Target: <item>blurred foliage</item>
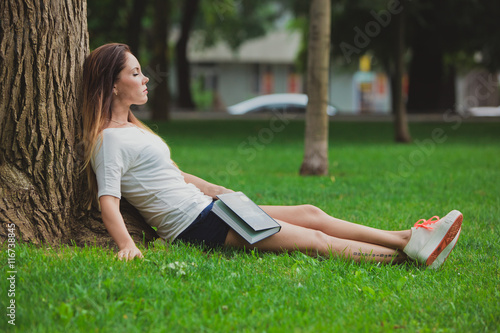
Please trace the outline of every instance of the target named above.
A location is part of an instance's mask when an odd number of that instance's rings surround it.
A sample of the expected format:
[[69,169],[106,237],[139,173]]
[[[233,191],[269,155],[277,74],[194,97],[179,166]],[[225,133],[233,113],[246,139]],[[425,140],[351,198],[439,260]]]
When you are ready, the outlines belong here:
[[232,49],[238,48],[244,41],[264,35],[269,30],[273,28],[275,22],[283,13],[280,7],[270,1],[262,0],[203,0],[201,3],[201,10],[195,30],[203,36],[205,46],[210,46],[221,40],[225,41]]
[[[474,66],[482,66],[492,70],[500,69],[500,1],[464,0],[444,0],[438,1],[414,0],[332,0],[332,56],[334,61],[346,66],[366,53],[373,53],[375,61],[381,61],[388,58],[393,41],[393,30],[390,23],[392,19],[389,14],[388,26],[381,26],[380,32],[373,37],[369,36],[370,41],[366,47],[357,48],[360,52],[353,53],[351,59],[347,59],[342,52],[341,44],[344,42],[354,46],[354,41],[360,29],[364,34],[368,23],[377,22],[377,17],[386,14],[390,8],[404,8],[407,17],[406,24],[406,44],[411,52],[412,42],[420,29],[426,29],[437,35],[444,51],[444,59],[446,64],[452,63],[461,68],[469,69]],[[307,48],[307,15],[309,2],[297,0],[282,0],[278,3],[294,13],[294,20],[289,24],[290,28],[303,32],[304,37],[304,44],[298,57],[304,67],[306,57],[304,53]],[[477,52],[481,52],[482,56],[479,62],[473,58]]]
[[[332,0],[332,20],[331,43],[332,61],[336,69],[357,70],[359,56],[369,53],[372,57],[372,68],[385,71],[389,76],[393,70],[394,45],[397,32],[396,24],[391,24],[400,9],[405,11],[405,58],[408,65],[422,58],[413,68],[428,80],[435,81],[440,75],[429,66],[429,70],[424,73],[421,66],[428,63],[425,53],[440,52],[431,60],[446,70],[467,71],[476,67],[485,68],[492,72],[500,70],[500,1],[465,0]],[[305,72],[307,64],[308,14],[310,2],[301,0],[201,0],[192,31],[200,47],[211,46],[220,41],[225,41],[231,49],[236,49],[247,40],[261,36],[278,26],[302,33],[302,40],[295,65],[297,71]],[[153,28],[154,0],[88,0],[88,24],[91,49],[108,42],[123,42],[137,47],[136,55],[147,66],[151,58],[151,53],[155,32]],[[181,8],[183,3],[165,0],[170,2],[171,11],[167,13],[170,24],[170,50],[176,41],[182,18]],[[170,60],[176,65],[175,53],[171,52]],[[145,10],[137,11],[138,7]]]
[[133,0],[87,0],[88,8],[87,8],[90,49],[94,49],[103,44],[111,42],[116,42],[127,43],[127,38],[126,34],[127,28],[127,22],[130,17],[130,13],[132,6]]
[[[368,23],[376,20],[375,16],[398,4],[407,11],[407,45],[411,48],[411,42],[419,27],[433,31],[439,36],[440,43],[445,51],[445,61],[455,63],[463,67],[478,65],[473,59],[474,54],[481,52],[480,64],[492,70],[500,67],[500,1],[464,0],[443,0],[438,2],[422,0],[332,0],[332,51],[335,59],[347,65],[345,57],[341,57],[341,43],[345,42],[352,45],[357,32],[355,27],[363,31]],[[298,0],[202,0],[194,29],[203,39],[205,47],[224,39],[233,50],[246,40],[260,36],[266,33],[284,13],[293,13],[287,28],[303,32],[304,40],[298,58],[298,68],[303,68],[307,56],[303,54],[307,48],[307,14],[310,2]],[[134,15],[134,0],[88,0],[88,23],[91,49],[108,42],[128,42],[129,22]],[[352,54],[353,60],[367,52],[375,54],[376,58],[385,58],[391,43],[391,31],[390,24],[370,40],[369,45]],[[141,19],[143,31],[141,52],[148,48],[148,36],[155,33],[151,30],[154,7],[151,0],[143,0],[148,8]],[[170,16],[173,27],[178,26],[180,19],[180,4],[172,4],[172,12],[165,14]]]
[[[203,46],[210,46],[221,40],[226,41],[231,48],[235,49],[246,40],[264,35],[269,30],[273,27],[275,20],[282,16],[283,8],[271,2],[263,0],[202,0],[200,4],[200,10],[196,17],[194,29],[203,42]],[[91,49],[110,42],[116,42],[129,43],[129,23],[135,14],[133,10],[135,1],[142,0],[88,0],[88,25]],[[146,10],[141,20],[143,33],[141,47],[141,51],[145,52],[149,45],[148,41],[152,39],[152,26],[153,14],[155,9],[151,0],[143,0],[146,4]],[[174,32],[180,24],[181,17],[180,10],[182,6],[178,2],[171,5],[172,11],[164,14],[169,16]]]

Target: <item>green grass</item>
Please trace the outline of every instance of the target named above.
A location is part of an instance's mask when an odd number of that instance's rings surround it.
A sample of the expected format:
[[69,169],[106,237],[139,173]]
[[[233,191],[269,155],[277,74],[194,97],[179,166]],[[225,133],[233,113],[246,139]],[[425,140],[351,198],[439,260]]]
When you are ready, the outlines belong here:
[[[276,254],[227,250],[207,251],[191,245],[178,244],[167,247],[159,245],[142,250],[146,259],[127,262],[117,261],[112,250],[93,247],[48,249],[16,244],[16,329],[25,332],[497,332],[500,326],[500,281],[499,264],[500,242],[500,123],[420,123],[410,125],[415,144],[405,145],[392,143],[392,125],[384,123],[332,123],[330,130],[330,175],[326,177],[299,177],[298,172],[303,154],[303,122],[295,121],[285,123],[264,121],[177,121],[156,127],[171,146],[174,159],[185,171],[236,190],[241,190],[261,204],[290,204],[313,203],[334,216],[380,228],[393,229],[409,228],[417,219],[446,214],[450,209],[459,209],[464,213],[463,231],[456,248],[440,271],[425,270],[410,264],[402,266],[378,265],[320,258],[315,260],[299,253]],[[6,314],[7,280],[2,277],[2,308]],[[13,330],[3,313],[0,330]],[[7,263],[7,252],[2,250],[1,263]]]

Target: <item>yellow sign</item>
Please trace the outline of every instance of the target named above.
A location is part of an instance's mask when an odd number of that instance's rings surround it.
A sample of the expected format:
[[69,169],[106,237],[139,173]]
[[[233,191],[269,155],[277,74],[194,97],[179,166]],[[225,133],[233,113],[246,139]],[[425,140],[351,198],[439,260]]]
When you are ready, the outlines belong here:
[[367,55],[362,55],[359,61],[359,65],[360,71],[365,72],[369,72],[371,68],[371,56]]

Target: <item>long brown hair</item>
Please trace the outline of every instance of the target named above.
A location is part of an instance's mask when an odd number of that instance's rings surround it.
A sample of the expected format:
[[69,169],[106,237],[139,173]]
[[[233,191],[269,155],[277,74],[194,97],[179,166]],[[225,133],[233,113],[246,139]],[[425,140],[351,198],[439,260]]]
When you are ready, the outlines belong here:
[[[84,159],[83,170],[86,171],[89,188],[91,195],[85,207],[89,208],[93,202],[97,202],[97,183],[95,174],[90,163],[97,139],[111,118],[111,111],[112,97],[114,84],[120,72],[124,69],[126,61],[126,52],[131,53],[130,49],[126,44],[113,43],[103,45],[92,51],[85,60],[83,67],[83,129]],[[148,127],[141,122],[129,111],[128,121],[136,125],[141,128],[151,131]]]

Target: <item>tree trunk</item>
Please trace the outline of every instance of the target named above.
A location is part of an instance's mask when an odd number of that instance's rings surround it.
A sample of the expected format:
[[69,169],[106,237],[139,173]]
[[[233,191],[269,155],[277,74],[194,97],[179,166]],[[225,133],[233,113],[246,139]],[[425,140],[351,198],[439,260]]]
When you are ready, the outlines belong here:
[[128,44],[132,52],[138,59],[140,58],[139,49],[142,32],[142,19],[144,15],[148,2],[147,0],[133,0],[132,9],[129,13],[128,25],[127,28],[127,36]]
[[409,112],[416,113],[434,113],[442,111],[441,98],[445,74],[443,42],[441,18],[438,14],[444,12],[439,9],[442,2],[437,1],[435,6],[433,0],[425,0],[422,5],[427,7],[422,10],[422,16],[419,20],[413,19],[414,36],[411,47],[412,49],[412,57],[409,72],[409,87],[407,108]]
[[330,54],[330,0],[312,0],[310,8],[310,18],[308,52],[307,83],[307,87],[308,101],[306,113],[305,148],[304,159],[300,171],[300,175],[326,175],[328,171],[328,117],[327,113],[328,93],[329,60]]
[[189,38],[195,17],[198,11],[199,5],[199,0],[184,0],[181,22],[181,30],[179,38],[176,45],[176,65],[177,75],[178,97],[178,107],[186,109],[191,109],[196,108],[192,98],[190,84],[190,66],[187,57],[187,47]]
[[405,12],[404,10],[394,17],[394,27],[396,31],[396,39],[394,45],[394,53],[395,69],[391,79],[392,97],[392,104],[394,119],[395,138],[396,142],[411,142],[411,138],[407,118],[405,102],[403,96],[403,87],[402,87],[404,72],[404,54],[405,48],[404,44],[405,36]]
[[441,93],[439,103],[439,108],[442,110],[456,110],[456,89],[455,85],[456,79],[456,69],[454,64],[447,64],[444,69],[444,74],[441,87]]
[[[88,195],[83,175],[80,171],[82,158],[78,153],[78,139],[81,135],[80,98],[82,65],[88,50],[86,1],[75,0],[46,1],[42,0],[11,0],[2,2],[0,6],[0,124],[0,200],[0,241],[6,241],[11,224],[15,225],[16,239],[37,244],[59,244],[74,241],[78,244],[89,242],[105,245],[110,239],[97,211],[83,211],[81,204],[84,195]],[[129,228],[133,236],[142,238],[146,229],[146,239],[151,239],[154,235],[151,228],[147,229],[136,216],[136,211],[124,209]]]
[[170,110],[170,95],[168,78],[169,60],[168,34],[169,28],[170,0],[156,0],[155,3],[154,29],[155,33],[154,36],[153,57],[151,65],[152,72],[150,76],[150,81],[148,85],[151,89],[153,94],[151,104],[153,120],[158,121],[169,120]]

